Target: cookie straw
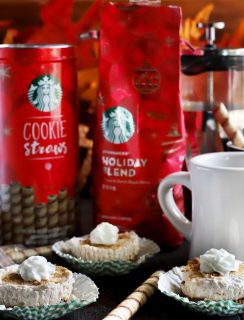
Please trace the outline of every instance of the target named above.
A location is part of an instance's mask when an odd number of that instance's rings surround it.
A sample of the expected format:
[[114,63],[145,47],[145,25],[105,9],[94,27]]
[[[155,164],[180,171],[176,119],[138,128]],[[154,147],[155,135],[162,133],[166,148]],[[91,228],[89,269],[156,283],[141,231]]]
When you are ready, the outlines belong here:
[[67,189],[61,189],[58,194],[58,198],[59,216],[59,226],[62,226],[60,227],[67,225],[68,221],[68,202]]
[[36,244],[39,245],[47,244],[48,243],[47,232],[47,220],[48,222],[47,213],[47,208],[46,203],[39,203],[35,205],[35,219],[36,233],[38,236],[39,237],[36,236]]
[[0,247],[0,268],[3,268],[11,265],[15,263],[14,262]]
[[12,238],[12,221],[11,204],[10,185],[6,184],[2,184],[0,187],[1,207],[1,225],[2,231],[3,243],[10,243]]
[[49,228],[53,228],[57,227],[58,223],[58,199],[56,194],[53,194],[48,196],[47,212],[48,220],[48,226]]
[[35,205],[35,223],[37,231],[40,231],[40,233],[45,234],[47,231],[47,207],[45,203],[39,203]]
[[8,265],[16,263],[19,264],[21,263],[30,256],[39,255],[45,256],[45,257],[50,259],[52,255],[52,251],[51,246],[46,246],[27,248],[22,248],[18,246],[12,246],[14,247],[8,249],[7,251],[4,246],[0,248],[0,267],[7,266],[6,262],[1,260],[7,260],[8,263],[10,258],[12,262],[12,263],[8,264]]
[[137,311],[141,306],[145,304],[147,300],[151,297],[157,288],[157,282],[158,284],[159,275],[163,272],[160,270],[152,274],[148,279],[123,301],[102,320],[127,320],[131,318]]
[[2,222],[1,218],[2,214],[1,209],[1,204],[0,206],[0,245],[4,244],[3,243],[3,237]]
[[22,187],[22,204],[23,212],[22,210],[23,216],[23,228],[25,237],[25,241],[27,241],[30,236],[35,233],[35,224],[34,205],[34,190],[32,186],[26,186]]
[[12,238],[12,242],[17,243],[23,243],[24,241],[23,230],[23,226],[22,219],[23,221],[22,212],[22,189],[20,183],[16,182],[14,182],[10,185],[11,201],[12,222],[12,233],[13,231]]
[[228,111],[223,103],[219,103],[221,104],[216,105],[213,110],[213,114],[217,123],[219,123],[223,128],[229,140],[231,140],[234,146],[240,147],[244,147],[244,137],[242,134],[240,129],[238,129],[231,119]]

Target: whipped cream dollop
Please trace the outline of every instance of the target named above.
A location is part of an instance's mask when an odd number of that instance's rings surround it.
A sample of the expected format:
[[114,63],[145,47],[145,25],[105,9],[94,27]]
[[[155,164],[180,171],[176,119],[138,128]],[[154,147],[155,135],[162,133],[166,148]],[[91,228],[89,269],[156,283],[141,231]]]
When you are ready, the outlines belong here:
[[107,222],[103,222],[99,224],[98,224],[95,229],[92,230],[90,234],[90,242],[93,244],[112,245],[115,244],[118,240],[119,235],[119,231],[118,227],[111,224]]
[[212,248],[202,255],[200,255],[200,271],[203,273],[211,273],[216,272],[222,275],[224,275],[228,274],[232,271],[236,271],[238,270],[240,265],[240,261],[235,259],[234,255],[227,252],[226,250],[222,249],[216,249]]
[[49,280],[54,272],[55,272],[55,267],[52,263],[48,262],[46,258],[42,256],[32,256],[28,258],[19,266],[19,267],[18,271],[22,279],[26,281],[36,281],[41,282],[41,280]]

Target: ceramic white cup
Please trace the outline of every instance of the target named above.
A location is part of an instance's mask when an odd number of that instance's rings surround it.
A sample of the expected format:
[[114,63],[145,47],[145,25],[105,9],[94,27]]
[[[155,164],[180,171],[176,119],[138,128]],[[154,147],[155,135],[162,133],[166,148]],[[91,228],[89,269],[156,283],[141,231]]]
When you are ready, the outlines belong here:
[[[190,251],[190,257],[194,257],[198,256],[211,248],[223,248],[233,254],[239,259],[244,260],[244,152],[218,152],[203,154],[190,159],[189,172],[178,172],[170,175],[163,179],[158,188],[158,200],[163,211],[174,226],[180,232],[191,242]],[[175,184],[180,184],[190,189],[192,193],[192,222],[189,221],[178,208],[174,200],[172,189]]]

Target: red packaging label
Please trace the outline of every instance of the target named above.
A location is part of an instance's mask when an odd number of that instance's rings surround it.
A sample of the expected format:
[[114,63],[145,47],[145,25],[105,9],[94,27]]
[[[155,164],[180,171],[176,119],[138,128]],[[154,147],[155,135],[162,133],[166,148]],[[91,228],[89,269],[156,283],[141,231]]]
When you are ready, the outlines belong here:
[[[180,102],[179,80],[180,74],[179,40],[179,29],[181,17],[181,10],[176,7],[164,7],[117,5],[108,3],[103,6],[101,22],[100,59],[99,69],[100,73],[100,84],[98,114],[94,154],[94,183],[96,218],[96,222],[107,221],[117,225],[122,229],[134,229],[140,234],[151,238],[164,245],[177,246],[183,239],[162,213],[159,207],[157,199],[157,187],[161,179],[170,173],[181,170],[185,156],[185,136],[182,112]],[[176,187],[175,192],[176,197],[180,198],[181,194],[180,188]]]
[[[77,125],[76,75],[73,60],[62,57],[58,60],[52,59],[51,54],[49,59],[42,60],[42,53],[45,48],[37,48],[35,57],[31,60],[31,54],[35,49],[29,49],[11,48],[16,51],[15,60],[11,57],[0,60],[0,71],[1,131],[0,158],[1,156],[0,173],[2,208],[2,232],[8,234],[3,242],[14,242],[15,234],[28,243],[28,239],[24,239],[28,233],[35,236],[38,232],[44,234],[46,238],[41,243],[50,242],[45,235],[56,227],[57,238],[65,233],[61,229],[69,224],[69,206],[74,208],[75,184],[77,177],[77,160],[78,150]],[[24,199],[25,191],[29,189],[29,203]],[[43,216],[37,217],[42,214],[37,209],[41,207],[45,207],[42,211]],[[20,223],[24,231],[20,237]],[[12,224],[8,220],[7,216],[11,216]],[[19,192],[19,199],[13,196]],[[29,243],[35,244],[34,240]],[[6,200],[8,194],[10,199]],[[39,49],[39,55],[36,53]]]

